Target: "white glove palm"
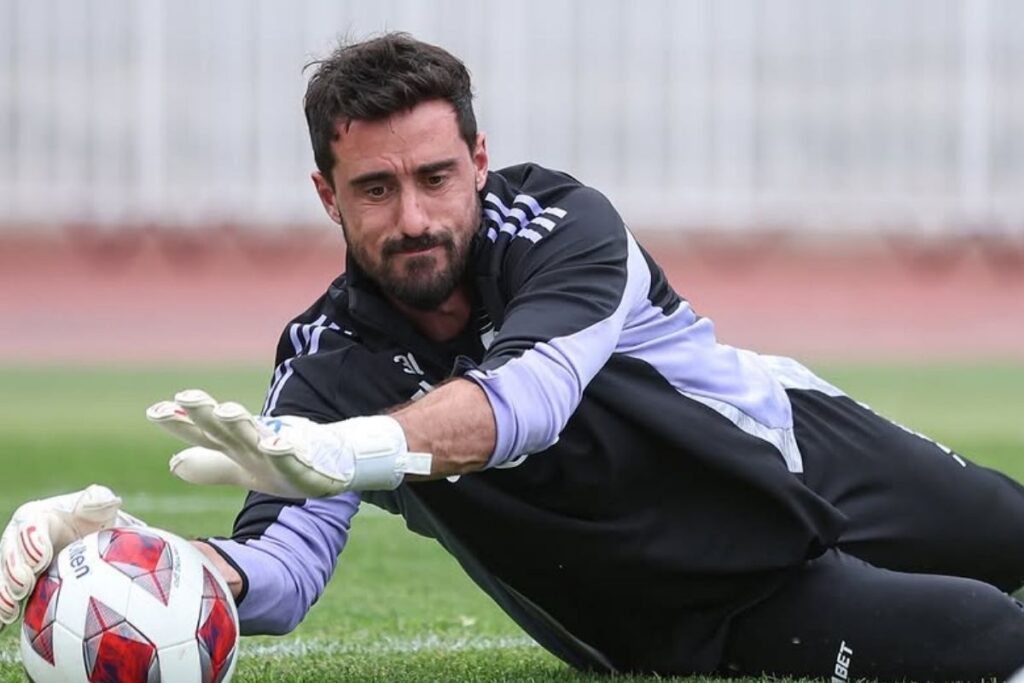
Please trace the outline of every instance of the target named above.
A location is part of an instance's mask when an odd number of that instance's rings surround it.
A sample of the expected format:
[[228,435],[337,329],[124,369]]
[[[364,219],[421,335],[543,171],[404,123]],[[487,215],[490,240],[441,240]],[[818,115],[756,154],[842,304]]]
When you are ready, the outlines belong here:
[[120,511],[121,499],[104,486],[92,485],[81,491],[26,503],[16,510],[0,538],[0,629],[18,619],[24,602],[33,589],[37,578],[50,564],[55,556],[70,543],[92,532],[116,526],[143,526],[141,521]]
[[408,453],[404,432],[396,420],[387,416],[362,417],[321,425],[300,417],[254,417],[242,406],[234,402],[218,403],[201,389],[178,392],[174,400],[157,403],[147,410],[147,418],[178,438],[193,445],[172,457],[169,467],[176,476],[191,483],[235,485],[273,495],[292,498],[323,497],[349,490],[396,489],[406,473],[430,474],[430,454]]

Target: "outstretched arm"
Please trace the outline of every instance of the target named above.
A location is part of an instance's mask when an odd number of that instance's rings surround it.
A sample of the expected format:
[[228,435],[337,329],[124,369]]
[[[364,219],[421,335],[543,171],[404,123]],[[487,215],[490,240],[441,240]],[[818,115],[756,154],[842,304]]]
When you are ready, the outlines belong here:
[[473,381],[457,379],[442,385],[415,403],[406,404],[391,415],[401,426],[405,434],[409,450],[429,453],[433,455],[430,476],[417,478],[437,478],[468,473],[484,468],[494,450],[496,434],[494,414],[485,392]]
[[[171,472],[190,483],[235,485],[285,498],[321,498],[347,491],[393,490],[410,474],[433,479],[483,468],[493,450],[495,428],[489,402],[481,389],[466,380],[456,380],[438,390],[436,397],[398,410],[394,415],[380,415],[320,423],[294,415],[255,417],[238,403],[220,403],[201,390],[180,391],[172,401],[159,402],[146,411],[149,419],[192,446],[171,458]],[[411,448],[407,428],[413,437]]]
[[149,418],[195,446],[174,456],[171,471],[189,482],[204,484],[232,484],[288,498],[327,497],[343,491],[392,490],[408,476],[438,478],[499,466],[553,445],[578,405],[587,386],[616,348],[631,310],[648,304],[652,279],[646,259],[607,200],[591,190],[573,192],[558,209],[561,221],[536,242],[512,239],[505,258],[505,278],[512,295],[491,348],[478,367],[462,368],[465,376],[445,384],[417,402],[386,414],[320,423],[289,415],[255,418],[236,403],[219,404],[202,391],[187,391],[150,409]]

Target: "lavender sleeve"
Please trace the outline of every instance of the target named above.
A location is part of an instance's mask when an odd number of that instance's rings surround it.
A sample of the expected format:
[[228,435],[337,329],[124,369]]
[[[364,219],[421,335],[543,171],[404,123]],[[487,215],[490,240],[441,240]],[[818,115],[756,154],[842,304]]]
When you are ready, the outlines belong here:
[[328,498],[288,502],[252,493],[239,518],[233,539],[207,539],[243,577],[243,591],[237,600],[241,631],[245,635],[284,634],[295,628],[322,593],[335,568],[338,556],[347,542],[351,521],[358,509],[359,494],[351,492]]
[[[527,270],[513,295],[505,319],[481,366],[464,374],[484,390],[494,413],[497,430],[496,447],[487,466],[496,467],[553,445],[580,403],[585,388],[614,352],[629,314],[646,303],[652,279],[644,255],[610,205],[599,204],[596,211],[591,205],[589,220],[565,220],[532,247],[536,252],[537,265]],[[567,218],[575,217],[589,207],[566,211]],[[528,253],[522,263],[529,263]]]

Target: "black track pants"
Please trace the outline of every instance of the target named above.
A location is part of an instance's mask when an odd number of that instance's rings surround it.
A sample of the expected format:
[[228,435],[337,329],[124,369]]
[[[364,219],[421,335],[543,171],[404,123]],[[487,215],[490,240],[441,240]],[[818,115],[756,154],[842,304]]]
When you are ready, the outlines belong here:
[[1024,585],[1024,487],[1000,473],[974,464],[968,459],[879,416],[848,398],[832,398],[816,392],[790,392],[797,439],[804,457],[804,483],[846,515],[848,521],[837,548],[886,569],[976,578],[1011,592]]
[[778,592],[733,620],[721,672],[725,675],[759,675],[763,673],[841,681],[864,678],[888,681],[977,681],[986,678],[1003,680],[1024,665],[1024,610],[1020,603],[988,584],[967,578],[898,572],[877,568],[849,555],[834,550],[801,568]]
[[734,618],[729,631],[721,673],[758,675],[762,672],[845,681],[860,678],[931,681],[1002,679],[1024,665],[1024,609],[1006,594],[1024,584],[1024,489],[1017,483],[886,420],[846,397],[830,397],[815,391],[791,391],[797,439],[804,456],[804,483],[842,511],[849,521],[836,549],[796,570],[793,576],[766,600]]

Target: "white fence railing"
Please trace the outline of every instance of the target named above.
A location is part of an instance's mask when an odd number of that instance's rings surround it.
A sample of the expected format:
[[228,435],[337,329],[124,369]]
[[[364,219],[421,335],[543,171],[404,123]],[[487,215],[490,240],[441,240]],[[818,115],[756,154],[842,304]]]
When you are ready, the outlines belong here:
[[328,50],[338,34],[360,36],[386,29],[404,30],[447,47],[466,61],[476,78],[478,115],[497,165],[532,160],[567,170],[611,194],[633,225],[682,228],[783,226],[828,231],[891,226],[928,232],[1024,229],[1024,3],[1013,0],[611,0],[427,1],[419,0],[0,0],[0,225],[5,229],[83,222],[106,226],[239,224],[257,229],[323,221],[307,177],[312,163],[301,111],[304,62]]

